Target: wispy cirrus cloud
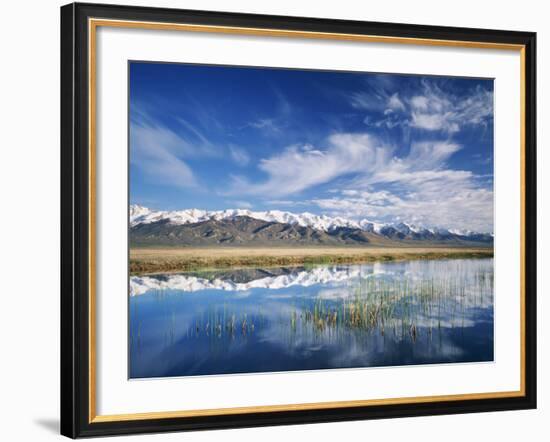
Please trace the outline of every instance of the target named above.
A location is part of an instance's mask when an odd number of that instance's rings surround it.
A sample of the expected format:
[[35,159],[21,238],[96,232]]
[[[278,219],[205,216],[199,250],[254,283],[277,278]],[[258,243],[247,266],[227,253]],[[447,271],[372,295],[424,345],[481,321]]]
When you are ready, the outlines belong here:
[[175,119],[182,125],[184,129],[190,133],[201,145],[201,149],[210,151],[213,154],[215,154],[215,150],[212,145],[210,141],[197,127],[186,120],[182,118]]
[[352,107],[369,112],[364,121],[367,126],[380,127],[391,129],[399,126],[408,127],[431,132],[441,132],[449,134],[457,133],[466,126],[487,126],[493,117],[493,91],[482,88],[478,85],[465,94],[456,95],[441,88],[435,80],[422,79],[419,90],[392,92],[391,84],[379,84],[375,87],[371,85],[367,90],[353,92],[348,97],[349,102]]
[[150,180],[160,183],[186,188],[197,186],[197,180],[191,169],[183,158],[193,154],[192,146],[174,132],[166,128],[130,123],[130,135],[131,163],[138,167]]
[[[348,184],[347,188],[339,189],[331,198],[317,198],[312,201],[322,209],[337,215],[356,217],[365,216],[386,221],[406,219],[425,224],[436,224],[458,228],[467,226],[471,228],[493,231],[493,206],[492,175],[487,179],[476,175],[470,170],[452,169],[448,164],[452,156],[461,150],[462,146],[453,141],[454,136],[463,131],[479,128],[484,129],[493,121],[493,88],[486,88],[479,85],[455,94],[452,88],[441,86],[446,85],[445,80],[424,78],[409,88],[403,86],[397,91],[392,81],[386,81],[381,75],[369,79],[364,89],[351,93],[348,97],[350,106],[366,113],[364,120],[366,126],[377,130],[383,129],[392,134],[393,143],[399,143],[399,130],[406,145],[410,143],[409,154],[393,157],[373,173],[358,174]],[[492,164],[491,156],[483,164]],[[437,141],[437,137],[447,138]]]
[[229,191],[234,193],[265,194],[277,196],[290,195],[318,185],[326,183],[343,176],[354,175],[353,183],[357,185],[367,185],[378,182],[388,182],[402,180],[406,176],[410,176],[411,172],[436,170],[444,166],[447,159],[461,148],[458,144],[444,141],[413,143],[407,156],[402,158],[393,155],[395,150],[394,146],[382,143],[377,137],[364,133],[357,134],[337,133],[327,138],[327,148],[318,148],[310,144],[289,146],[279,154],[260,160],[258,168],[268,176],[264,182],[251,182],[243,177],[233,176],[233,188]]
[[248,165],[250,161],[250,157],[246,150],[234,145],[230,145],[229,148],[230,156],[234,163],[241,167],[247,166]]
[[[246,150],[232,144],[224,145],[211,140],[200,123],[193,123],[181,117],[174,117],[170,126],[156,119],[152,113],[139,104],[134,104],[132,108],[130,124],[130,136],[131,162],[137,167],[153,182],[183,188],[198,187],[198,178],[188,163],[192,158],[217,158],[221,160],[229,159],[242,168],[250,163],[250,157]],[[217,131],[217,127],[212,130]]]
[[198,126],[181,117],[174,117],[170,126],[156,118],[150,107],[138,102],[132,104],[130,119],[130,161],[152,182],[182,188],[196,188],[198,184],[198,178],[188,163],[189,159],[201,157],[215,157],[220,155],[219,151]]
[[396,92],[390,96],[387,100],[387,109],[394,111],[405,111],[406,109],[404,102],[400,99],[399,94],[400,93]]
[[452,133],[460,131],[465,125],[479,125],[486,126],[493,117],[493,93],[478,86],[465,97],[457,97],[443,91],[436,85],[425,81],[423,94],[413,96],[410,100],[410,123],[412,127],[433,131],[437,130]]
[[280,136],[282,132],[286,129],[294,109],[287,97],[278,89],[275,87],[271,87],[274,105],[274,109],[271,115],[260,117],[248,122],[244,127],[249,127],[255,129],[265,135],[272,136]]
[[340,176],[352,173],[364,173],[368,171],[372,172],[385,162],[393,149],[380,145],[376,139],[367,134],[334,134],[328,138],[328,147],[321,149],[317,148],[310,144],[289,146],[279,154],[260,160],[258,168],[268,176],[267,180],[259,183],[253,183],[243,177],[233,176],[233,184],[228,193],[237,193],[257,195],[282,196],[300,192],[311,187],[328,182]]
[[280,133],[281,129],[275,118],[261,118],[259,119],[248,123],[249,126],[256,129],[267,131],[275,133]]

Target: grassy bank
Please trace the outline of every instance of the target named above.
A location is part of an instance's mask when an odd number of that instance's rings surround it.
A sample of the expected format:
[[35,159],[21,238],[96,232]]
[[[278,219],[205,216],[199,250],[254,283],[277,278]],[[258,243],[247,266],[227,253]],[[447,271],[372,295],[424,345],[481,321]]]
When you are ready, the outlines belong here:
[[290,266],[324,264],[344,264],[419,259],[470,258],[492,257],[493,253],[493,248],[452,248],[448,247],[400,248],[333,248],[329,247],[307,248],[246,248],[167,248],[163,249],[141,248],[134,248],[130,250],[130,274],[188,271],[209,268]]

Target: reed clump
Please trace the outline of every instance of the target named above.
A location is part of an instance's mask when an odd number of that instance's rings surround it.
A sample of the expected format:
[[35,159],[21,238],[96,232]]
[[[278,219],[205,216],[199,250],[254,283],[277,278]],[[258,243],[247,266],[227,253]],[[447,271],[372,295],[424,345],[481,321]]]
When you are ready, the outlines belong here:
[[483,302],[483,296],[492,298],[493,286],[493,277],[492,272],[477,272],[473,279],[468,280],[461,274],[427,278],[417,280],[405,278],[401,279],[369,278],[343,292],[343,296],[336,299],[317,298],[313,304],[303,304],[299,313],[293,312],[291,316],[291,330],[297,330],[301,327],[318,332],[330,330],[332,334],[345,333],[379,333],[382,337],[389,331],[400,339],[409,338],[413,343],[423,334],[431,339],[434,329],[441,329],[442,323],[455,327],[464,326],[465,309],[480,306]]

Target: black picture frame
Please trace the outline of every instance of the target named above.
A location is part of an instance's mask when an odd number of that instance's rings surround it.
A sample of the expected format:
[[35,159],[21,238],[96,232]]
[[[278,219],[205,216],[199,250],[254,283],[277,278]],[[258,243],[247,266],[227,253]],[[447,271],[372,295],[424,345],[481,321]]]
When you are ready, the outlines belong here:
[[[536,408],[536,70],[536,33],[338,20],[156,8],[72,3],[61,7],[61,434],[72,438],[123,434],[229,428],[433,415]],[[232,414],[211,416],[147,418],[136,420],[95,421],[91,419],[90,376],[90,246],[88,234],[90,223],[89,203],[90,199],[88,142],[89,136],[89,18],[94,18],[169,23],[179,23],[261,29],[273,29],[322,33],[348,34],[451,41],[522,45],[524,53],[524,272],[523,284],[524,294],[524,395],[520,396],[361,406]]]

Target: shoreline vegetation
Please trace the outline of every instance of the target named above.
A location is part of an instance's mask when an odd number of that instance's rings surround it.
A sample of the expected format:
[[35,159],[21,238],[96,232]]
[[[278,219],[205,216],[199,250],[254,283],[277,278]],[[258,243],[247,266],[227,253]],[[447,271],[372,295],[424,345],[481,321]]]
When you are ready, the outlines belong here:
[[390,248],[379,247],[363,248],[340,247],[278,248],[249,247],[187,248],[130,248],[130,275],[192,271],[210,269],[241,268],[252,267],[301,266],[327,264],[356,264],[374,262],[435,259],[486,258],[493,256],[493,247],[439,247],[412,247]]

